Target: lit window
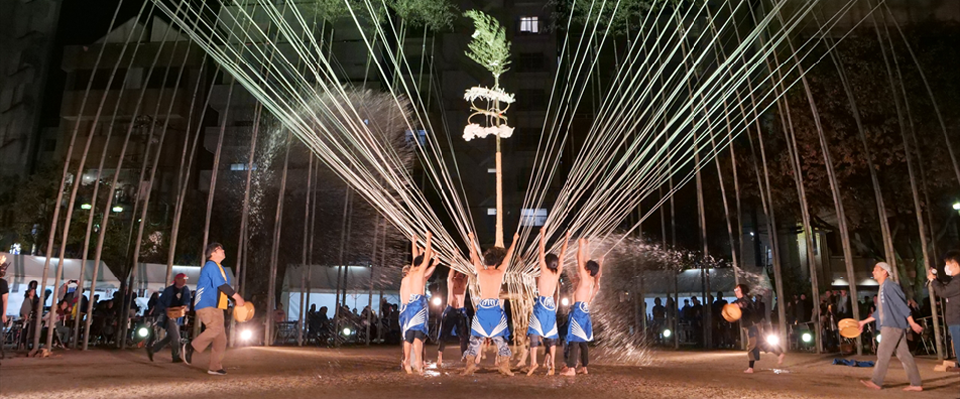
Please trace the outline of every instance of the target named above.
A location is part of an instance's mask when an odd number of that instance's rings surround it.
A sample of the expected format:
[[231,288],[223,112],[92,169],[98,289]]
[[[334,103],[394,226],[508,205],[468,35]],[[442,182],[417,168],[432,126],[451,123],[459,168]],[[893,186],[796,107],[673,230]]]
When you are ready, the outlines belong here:
[[522,226],[531,227],[536,227],[544,225],[548,216],[548,212],[546,208],[528,209],[521,209],[521,218],[520,222]]
[[[247,164],[245,163],[234,163],[230,165],[230,170],[233,171],[243,171],[247,170]],[[253,164],[251,169],[253,170],[257,170],[257,165]]]
[[520,31],[528,33],[539,33],[539,21],[537,16],[533,16],[529,17],[520,17]]
[[489,168],[488,167],[487,172],[491,174],[495,174],[497,171],[497,169],[495,168]]
[[489,216],[493,216],[497,214],[497,209],[495,208],[487,208],[487,215]]

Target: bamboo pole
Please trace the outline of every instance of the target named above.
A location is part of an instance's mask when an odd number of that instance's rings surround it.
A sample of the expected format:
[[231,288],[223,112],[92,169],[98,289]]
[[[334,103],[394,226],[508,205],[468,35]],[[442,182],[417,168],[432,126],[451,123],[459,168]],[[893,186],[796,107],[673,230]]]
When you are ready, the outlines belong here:
[[[303,236],[302,261],[302,267],[310,268],[307,262],[309,224],[310,218],[310,200],[312,190],[313,154],[308,151],[308,164],[307,187],[305,194],[304,221]],[[300,305],[298,324],[298,346],[303,346],[304,316],[304,294],[306,283],[306,276],[301,267],[301,283],[299,306]]]
[[348,185],[345,189],[343,213],[342,216],[340,248],[338,262],[337,276],[336,297],[334,313],[334,346],[339,347],[340,343],[338,338],[340,329],[340,321],[343,315],[340,313],[341,307],[340,293],[341,285],[341,272],[343,268],[345,246],[347,238],[346,234],[348,222],[348,212],[351,194],[351,190]]
[[[233,92],[236,85],[236,80],[231,82],[225,102],[226,106],[222,116],[214,158],[211,174],[211,178],[206,206],[202,245],[200,251],[201,251],[200,262],[202,266],[206,260],[206,248],[209,242],[209,230],[211,222],[213,204],[215,196],[223,143],[232,97]],[[199,318],[195,318],[193,329],[193,337],[199,336],[201,324]]]
[[365,343],[368,347],[370,344],[370,332],[371,322],[370,317],[373,313],[373,308],[372,303],[374,279],[373,276],[373,269],[376,262],[377,254],[377,247],[378,235],[380,220],[379,214],[374,225],[374,238],[372,248],[373,250],[371,259],[369,280],[368,301],[369,311],[364,321],[366,322]]
[[276,307],[276,282],[282,222],[283,206],[285,197],[286,183],[288,171],[290,147],[292,139],[292,133],[288,133],[285,142],[286,149],[280,184],[277,208],[276,212],[273,236],[273,246],[271,256],[270,273],[268,283],[267,328],[265,328],[265,346],[271,346],[273,341],[275,322],[274,311]]
[[[777,226],[772,201],[772,193],[770,189],[769,178],[769,172],[767,166],[764,146],[761,132],[758,128],[757,133],[763,169],[763,179],[761,180],[759,169],[755,167],[761,195],[761,200],[767,220],[768,233],[771,239],[771,249],[773,257],[773,262],[775,286],[777,298],[777,306],[780,342],[787,342],[785,317],[783,289],[781,267],[779,253],[779,240]],[[753,141],[750,137],[751,149],[753,149]]]
[[[179,233],[179,227],[187,188],[189,184],[190,174],[198,140],[200,135],[199,128],[205,115],[209,102],[210,96],[209,92],[199,118],[198,131],[191,146],[189,133],[192,129],[194,112],[198,93],[200,92],[201,82],[203,82],[202,74],[205,68],[208,57],[204,55],[200,66],[185,125],[186,129],[184,133],[183,149],[177,179],[177,193],[175,201],[173,219],[171,226],[170,244],[168,250],[164,286],[170,286],[172,279],[172,269],[174,261]],[[210,91],[215,85],[211,81]]]
[[706,349],[711,347],[711,338],[712,329],[710,328],[711,316],[710,308],[711,304],[708,299],[709,285],[709,274],[706,261],[709,255],[705,208],[701,173],[699,165],[700,163],[699,150],[696,143],[698,139],[695,130],[693,134],[694,146],[694,162],[696,170],[695,174],[697,194],[698,216],[698,222],[700,230],[700,237],[702,248],[702,261],[700,269],[701,281],[701,294],[704,310],[701,315],[701,326],[703,337],[703,344]]
[[[255,109],[246,167],[246,170],[244,194],[241,211],[241,221],[238,240],[237,257],[235,272],[236,278],[234,290],[240,293],[240,274],[244,271],[245,263],[243,253],[245,255],[248,238],[248,227],[252,174],[254,167],[255,156],[262,112],[262,105],[258,102]],[[229,339],[231,347],[234,347],[236,342],[236,319],[231,317],[230,322],[231,330]]]

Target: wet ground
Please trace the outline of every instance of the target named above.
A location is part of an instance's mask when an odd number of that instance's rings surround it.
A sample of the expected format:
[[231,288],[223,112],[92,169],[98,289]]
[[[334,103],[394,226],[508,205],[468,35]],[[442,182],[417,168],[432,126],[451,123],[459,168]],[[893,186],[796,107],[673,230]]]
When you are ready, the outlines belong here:
[[[730,398],[960,398],[960,373],[933,372],[936,361],[928,358],[918,359],[925,390],[921,393],[905,393],[900,390],[907,385],[906,375],[896,360],[891,365],[884,391],[873,391],[861,386],[857,379],[868,378],[873,369],[830,365],[833,357],[808,354],[789,354],[783,366],[776,366],[776,359],[767,355],[757,365],[757,374],[744,375],[746,354],[736,351],[651,351],[646,357],[645,365],[617,364],[596,353],[598,360],[589,367],[590,374],[573,377],[544,376],[542,371],[533,376],[502,377],[495,372],[491,356],[483,363],[484,369],[474,376],[462,378],[456,349],[452,344],[445,353],[447,359],[442,369],[431,363],[424,376],[406,375],[399,367],[399,347],[386,347],[330,349],[278,347],[269,348],[257,347],[228,350],[224,363],[228,376],[206,375],[207,354],[195,354],[194,365],[172,364],[169,352],[157,354],[154,362],[148,361],[145,351],[57,351],[53,357],[44,359],[21,358],[5,359],[0,366],[0,398],[46,397],[67,398],[193,397],[214,398],[462,398]],[[868,355],[857,360],[876,360]],[[435,350],[430,350],[427,356],[435,358]]]

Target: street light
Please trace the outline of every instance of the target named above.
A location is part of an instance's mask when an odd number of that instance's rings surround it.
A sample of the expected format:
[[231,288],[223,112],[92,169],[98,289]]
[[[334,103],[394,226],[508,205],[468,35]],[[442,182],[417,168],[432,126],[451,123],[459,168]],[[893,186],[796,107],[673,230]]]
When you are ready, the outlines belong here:
[[952,206],[954,210],[960,211],[960,202],[955,202]]
[[83,203],[85,204],[81,204],[80,207],[83,210],[88,210],[92,209],[92,205],[88,203]]
[[122,212],[125,209],[121,206],[114,206],[112,209],[113,212],[118,213]]

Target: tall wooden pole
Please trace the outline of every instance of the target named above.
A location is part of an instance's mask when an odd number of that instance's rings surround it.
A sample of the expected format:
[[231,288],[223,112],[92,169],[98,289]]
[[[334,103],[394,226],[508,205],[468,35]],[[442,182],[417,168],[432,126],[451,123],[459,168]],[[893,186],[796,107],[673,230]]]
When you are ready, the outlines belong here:
[[270,273],[268,281],[268,295],[267,318],[264,341],[266,346],[272,346],[275,326],[275,322],[274,311],[276,307],[276,283],[282,222],[283,208],[283,204],[285,199],[286,183],[288,172],[290,146],[292,139],[292,133],[288,133],[285,142],[285,154],[281,177],[273,236],[273,244],[271,256]]

